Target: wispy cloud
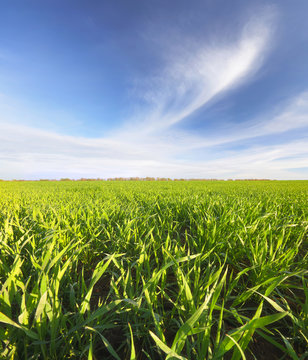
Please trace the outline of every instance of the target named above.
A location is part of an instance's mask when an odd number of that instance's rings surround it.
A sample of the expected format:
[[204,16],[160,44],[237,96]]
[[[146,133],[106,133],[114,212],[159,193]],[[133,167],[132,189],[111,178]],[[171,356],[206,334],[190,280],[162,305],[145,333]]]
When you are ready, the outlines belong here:
[[[239,140],[249,139],[257,134],[251,133],[252,124],[248,123],[247,127],[242,127],[242,132],[239,136],[234,132],[221,139],[211,139],[186,133],[161,134],[145,136],[138,141],[134,138],[121,136],[117,136],[100,139],[91,139],[80,137],[66,136],[22,126],[2,124],[0,134],[0,165],[6,177],[18,177],[37,178],[41,173],[48,177],[56,177],[67,176],[76,177],[87,176],[91,177],[130,176],[207,177],[216,177],[220,178],[233,177],[239,177],[296,178],[300,178],[306,175],[289,169],[305,167],[308,162],[307,133],[308,124],[296,119],[308,119],[308,114],[306,94],[302,94],[288,105],[282,112],[260,125],[259,136],[281,133],[283,128],[287,132],[286,127],[279,128],[279,119],[289,124],[287,129],[300,129],[300,136],[298,140],[292,138],[287,141],[273,145],[262,144],[247,147],[244,151],[228,150],[221,152],[213,159],[213,147],[230,143],[238,144]],[[203,151],[202,159],[196,159],[192,156],[189,160],[184,160],[184,155],[188,155],[197,148]]]
[[169,54],[167,63],[160,73],[147,80],[142,96],[150,104],[145,113],[142,113],[143,121],[142,129],[146,132],[154,132],[171,126],[188,117],[215,97],[220,94],[239,85],[253,76],[261,66],[271,44],[271,38],[273,31],[273,19],[276,13],[271,8],[258,19],[248,20],[236,40],[231,43],[226,41],[213,41],[209,44],[205,44],[183,37],[180,44],[173,45],[169,44],[165,51]]
[[[205,135],[201,136],[191,135],[191,144],[190,148],[200,148],[211,147],[216,145],[220,145],[234,143],[244,140],[264,137],[276,134],[280,134],[295,130],[304,129],[303,135],[308,127],[308,91],[296,95],[292,98],[288,99],[283,103],[279,104],[279,108],[273,109],[267,113],[266,112],[260,117],[253,119],[248,119],[245,123],[237,124],[226,124],[225,134],[217,133],[208,137]],[[179,133],[184,141],[185,137],[185,133]]]

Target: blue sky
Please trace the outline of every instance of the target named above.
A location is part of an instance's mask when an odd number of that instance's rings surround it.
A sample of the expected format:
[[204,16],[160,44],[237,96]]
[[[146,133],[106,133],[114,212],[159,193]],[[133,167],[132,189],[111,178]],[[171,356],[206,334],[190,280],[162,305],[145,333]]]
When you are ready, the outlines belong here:
[[308,1],[214,0],[189,2],[180,0],[160,1],[10,1],[1,3],[0,20],[0,179],[74,178],[87,177],[145,176],[193,178],[245,178],[308,179],[308,44]]

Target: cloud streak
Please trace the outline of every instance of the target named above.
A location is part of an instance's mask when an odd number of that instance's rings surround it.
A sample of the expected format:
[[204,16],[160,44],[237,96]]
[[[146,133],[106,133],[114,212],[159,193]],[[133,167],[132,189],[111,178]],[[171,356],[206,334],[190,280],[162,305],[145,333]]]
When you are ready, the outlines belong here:
[[[146,136],[137,143],[135,138],[117,136],[100,139],[91,139],[80,137],[66,136],[22,126],[1,124],[0,147],[0,165],[2,169],[6,169],[7,178],[16,177],[37,178],[39,173],[49,177],[59,177],[64,176],[79,177],[146,176],[191,177],[217,177],[221,178],[232,177],[240,177],[299,178],[304,175],[287,169],[304,168],[308,162],[307,140],[308,118],[308,95],[304,93],[295,98],[282,112],[260,125],[259,130],[257,125],[248,124],[246,128],[242,126],[242,131],[239,136],[236,131],[221,139],[207,139],[201,136],[197,137],[187,132],[183,133],[163,134]],[[300,135],[298,140],[292,138],[286,142],[275,145],[256,145],[240,151],[234,150],[227,150],[212,158],[211,152],[214,147],[249,139],[253,136],[250,130],[254,127],[259,131],[253,135],[261,137],[299,129]],[[202,159],[183,160],[183,155],[188,155],[196,149],[202,149],[203,153]],[[280,120],[283,126],[279,127]]]
[[273,30],[272,24],[275,13],[271,11],[258,20],[248,21],[239,35],[237,40],[232,43],[226,42],[217,45],[217,41],[211,42],[216,45],[195,43],[190,39],[182,39],[182,44],[165,50],[171,54],[167,57],[171,59],[161,73],[145,82],[147,90],[143,92],[143,97],[150,105],[146,113],[141,114],[144,119],[142,130],[147,133],[162,130],[178,123],[192,114],[220,94],[237,86],[252,77],[261,66],[268,51]]

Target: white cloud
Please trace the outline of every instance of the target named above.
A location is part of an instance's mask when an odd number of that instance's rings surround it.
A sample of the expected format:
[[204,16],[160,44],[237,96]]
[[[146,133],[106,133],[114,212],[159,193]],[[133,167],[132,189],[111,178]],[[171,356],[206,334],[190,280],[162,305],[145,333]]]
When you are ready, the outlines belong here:
[[211,43],[216,45],[195,43],[190,39],[183,38],[181,44],[170,45],[164,50],[169,53],[169,62],[160,74],[147,80],[142,96],[149,104],[149,108],[141,115],[144,119],[142,127],[144,132],[155,132],[179,122],[193,113],[218,95],[237,86],[252,77],[260,67],[271,44],[270,40],[273,30],[272,22],[275,12],[271,9],[264,15],[259,17],[258,20],[248,21],[237,41],[230,43],[225,42],[217,45],[217,41]]
[[[226,129],[225,134],[221,135],[221,129],[219,133],[215,134],[210,137],[202,136],[190,136],[191,148],[200,148],[211,147],[216,145],[220,145],[237,142],[244,140],[261,137],[268,136],[275,134],[279,135],[290,131],[308,128],[308,91],[287,100],[287,104],[283,103],[279,104],[279,108],[267,114],[265,114],[260,118],[249,120],[244,123],[236,124],[229,124]],[[185,134],[182,134],[183,139],[185,139]]]
[[268,133],[274,133],[285,132],[290,130],[299,128],[308,127],[308,92],[304,92],[293,99],[290,103],[284,110],[281,114],[279,114],[272,119],[262,123],[261,126],[263,132]]
[[[149,176],[225,178],[229,177],[246,178],[302,178],[305,174],[289,171],[290,168],[301,168],[307,166],[308,160],[307,137],[301,132],[302,140],[290,140],[284,144],[255,146],[241,151],[225,151],[213,160],[207,149],[212,150],[212,146],[237,141],[239,137],[235,138],[233,134],[220,140],[205,139],[201,136],[197,137],[188,133],[175,133],[171,135],[147,135],[138,141],[136,137],[115,136],[103,139],[92,139],[61,135],[54,133],[21,126],[2,124],[0,134],[0,162],[2,177],[10,178],[15,177],[25,178],[42,177],[61,177],[65,176],[80,177]],[[258,134],[279,133],[281,129],[272,125],[282,119],[288,123],[293,124],[293,130],[302,125],[301,121],[292,121],[298,113],[305,118],[304,110],[307,102],[303,102],[304,94],[299,99],[292,102],[283,113],[262,124]],[[183,154],[189,154],[193,149],[199,147],[203,148],[204,155],[202,160],[183,160]],[[240,139],[251,138],[251,125],[242,130]],[[290,115],[289,122],[286,121],[286,114]],[[271,124],[268,131],[267,124]]]

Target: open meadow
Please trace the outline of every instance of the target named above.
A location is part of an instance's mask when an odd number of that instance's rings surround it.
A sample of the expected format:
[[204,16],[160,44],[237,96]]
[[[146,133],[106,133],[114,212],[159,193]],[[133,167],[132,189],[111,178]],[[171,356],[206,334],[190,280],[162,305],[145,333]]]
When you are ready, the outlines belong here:
[[216,359],[303,359],[307,357],[308,319],[308,290],[307,277],[308,181],[72,181],[6,182],[2,181],[0,188],[0,359],[155,359],[189,359],[193,360]]

